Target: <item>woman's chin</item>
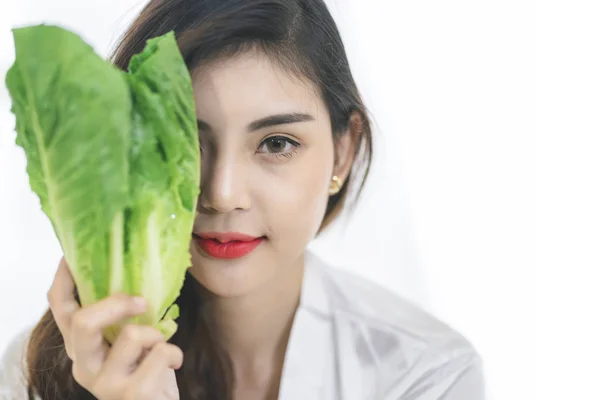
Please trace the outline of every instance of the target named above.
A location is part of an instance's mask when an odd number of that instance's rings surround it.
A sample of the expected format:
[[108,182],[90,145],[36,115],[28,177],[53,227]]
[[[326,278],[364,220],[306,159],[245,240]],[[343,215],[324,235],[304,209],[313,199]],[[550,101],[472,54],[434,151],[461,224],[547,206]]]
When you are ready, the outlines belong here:
[[217,297],[230,298],[242,296],[249,294],[258,289],[275,271],[267,271],[268,266],[273,264],[260,259],[258,248],[255,250],[256,254],[250,254],[245,257],[238,259],[215,259],[201,253],[196,249],[192,249],[192,265],[188,270],[195,279],[210,292]]
[[232,298],[247,295],[256,290],[260,285],[256,278],[250,274],[243,271],[238,271],[239,268],[231,268],[226,271],[217,271],[205,265],[197,267],[193,267],[189,269],[192,276],[205,288],[214,296],[222,298]]

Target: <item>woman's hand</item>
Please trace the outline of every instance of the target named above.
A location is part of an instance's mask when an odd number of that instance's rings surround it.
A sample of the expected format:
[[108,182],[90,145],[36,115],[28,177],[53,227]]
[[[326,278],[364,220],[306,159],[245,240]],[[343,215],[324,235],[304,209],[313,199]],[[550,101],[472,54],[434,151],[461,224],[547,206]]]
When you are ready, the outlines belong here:
[[123,295],[113,295],[85,308],[80,307],[74,296],[75,285],[64,257],[60,264],[48,295],[51,310],[64,339],[67,354],[73,362],[72,372],[75,380],[83,387],[100,400],[179,400],[179,395],[174,370],[180,368],[183,361],[183,353],[177,346],[167,343],[158,330],[147,326],[126,325],[111,347],[102,337],[102,329],[131,317],[143,313],[145,306],[143,299],[138,299]]

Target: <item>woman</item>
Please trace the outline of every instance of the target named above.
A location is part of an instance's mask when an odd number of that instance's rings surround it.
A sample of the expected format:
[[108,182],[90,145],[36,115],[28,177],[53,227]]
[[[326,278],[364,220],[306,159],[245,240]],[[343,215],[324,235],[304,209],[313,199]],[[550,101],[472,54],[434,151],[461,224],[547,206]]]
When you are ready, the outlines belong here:
[[[303,399],[428,399],[465,400],[483,399],[482,367],[478,354],[462,336],[408,302],[378,286],[331,267],[306,250],[308,243],[334,220],[346,204],[351,204],[350,194],[360,192],[371,162],[371,130],[365,109],[352,76],[338,29],[322,0],[151,0],[124,36],[112,59],[123,70],[148,39],[174,30],[192,77],[202,155],[202,187],[190,250],[193,261],[178,301],[181,311],[177,334],[166,344],[153,328],[128,326],[110,349],[102,339],[101,328],[142,311],[145,304],[117,295],[82,310],[73,296],[74,285],[65,261],[61,262],[49,293],[50,309],[35,328],[16,340],[4,359],[4,386],[9,398],[78,399],[122,400],[127,399]],[[25,363],[20,370],[20,348],[25,352]]]

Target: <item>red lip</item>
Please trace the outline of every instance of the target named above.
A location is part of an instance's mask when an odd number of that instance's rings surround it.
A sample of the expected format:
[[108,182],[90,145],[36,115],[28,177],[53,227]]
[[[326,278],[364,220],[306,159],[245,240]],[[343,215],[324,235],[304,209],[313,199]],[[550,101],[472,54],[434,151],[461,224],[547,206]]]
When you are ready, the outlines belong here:
[[256,237],[234,232],[223,233],[213,232],[207,232],[205,233],[193,234],[194,241],[200,248],[204,252],[211,257],[221,259],[234,259],[242,257],[248,254],[261,244],[264,239],[263,237]]

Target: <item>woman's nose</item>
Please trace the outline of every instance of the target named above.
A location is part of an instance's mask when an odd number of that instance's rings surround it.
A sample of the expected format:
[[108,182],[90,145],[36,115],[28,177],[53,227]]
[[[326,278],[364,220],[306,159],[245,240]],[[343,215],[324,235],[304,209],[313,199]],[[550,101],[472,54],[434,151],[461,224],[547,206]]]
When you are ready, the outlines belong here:
[[207,211],[215,213],[226,213],[235,210],[246,210],[250,208],[250,198],[247,192],[245,179],[244,168],[234,157],[222,158],[203,169],[201,181],[201,192],[199,202],[199,206]]

